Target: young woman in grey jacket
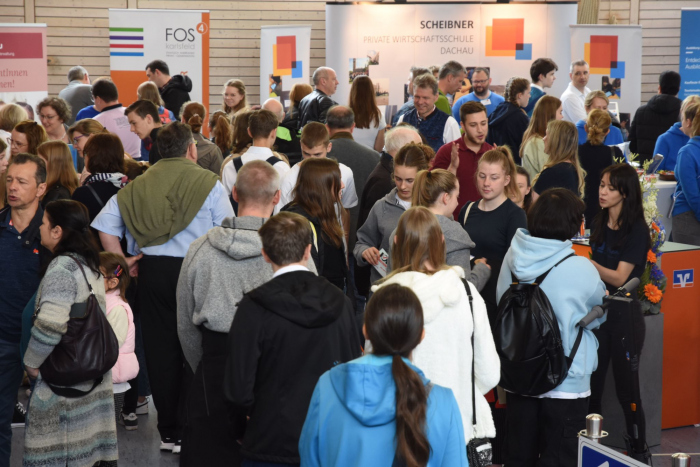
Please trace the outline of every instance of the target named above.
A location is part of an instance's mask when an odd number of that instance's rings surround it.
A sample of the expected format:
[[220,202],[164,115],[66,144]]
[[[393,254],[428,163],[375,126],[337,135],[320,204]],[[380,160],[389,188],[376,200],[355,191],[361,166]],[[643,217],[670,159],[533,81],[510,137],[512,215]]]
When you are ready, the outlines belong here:
[[[427,145],[411,143],[400,149],[394,158],[394,171],[392,175],[396,186],[386,196],[375,203],[370,212],[367,219],[357,232],[357,239],[353,253],[359,265],[364,266],[370,265],[375,266],[380,262],[380,250],[382,249],[388,254],[390,250],[391,233],[397,228],[399,217],[411,207],[411,200],[414,182],[418,171],[427,170],[436,153]],[[374,283],[383,277],[375,267],[371,271],[370,282]]]

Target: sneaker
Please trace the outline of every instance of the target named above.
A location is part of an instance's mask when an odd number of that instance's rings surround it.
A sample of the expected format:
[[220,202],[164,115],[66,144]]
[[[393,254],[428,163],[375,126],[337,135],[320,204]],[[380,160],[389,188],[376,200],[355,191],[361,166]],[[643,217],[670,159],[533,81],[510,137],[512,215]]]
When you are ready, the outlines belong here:
[[175,444],[172,439],[173,438],[165,438],[161,440],[160,447],[159,449],[162,451],[172,451],[174,448]]
[[181,452],[181,440],[178,440],[174,445],[172,449],[172,453],[175,454],[180,454]]
[[138,402],[137,405],[135,412],[136,415],[147,415],[149,412],[149,408],[148,408],[150,400],[150,396],[147,396],[143,402]]
[[127,415],[121,412],[120,416],[119,423],[124,426],[127,431],[133,431],[138,429],[138,418],[135,413],[131,413]]
[[12,428],[19,427],[24,427],[26,422],[26,414],[27,412],[23,405],[18,401],[15,406],[11,426]]

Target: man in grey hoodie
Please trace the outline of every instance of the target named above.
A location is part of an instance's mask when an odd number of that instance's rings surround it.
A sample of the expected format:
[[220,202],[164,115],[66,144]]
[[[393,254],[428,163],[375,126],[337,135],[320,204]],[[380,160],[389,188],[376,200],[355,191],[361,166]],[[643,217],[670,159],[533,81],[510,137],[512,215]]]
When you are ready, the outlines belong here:
[[[182,466],[199,465],[216,465],[223,459],[238,459],[238,444],[232,436],[221,384],[226,356],[226,339],[238,305],[244,294],[264,284],[272,278],[272,271],[261,256],[262,243],[257,231],[270,216],[280,197],[278,172],[266,161],[256,160],[246,164],[240,169],[232,195],[239,204],[239,216],[225,219],[220,227],[216,227],[192,243],[184,260],[177,287],[177,316],[178,334],[185,358],[195,374],[187,402],[187,422],[183,433]],[[308,268],[316,274],[312,260]]]

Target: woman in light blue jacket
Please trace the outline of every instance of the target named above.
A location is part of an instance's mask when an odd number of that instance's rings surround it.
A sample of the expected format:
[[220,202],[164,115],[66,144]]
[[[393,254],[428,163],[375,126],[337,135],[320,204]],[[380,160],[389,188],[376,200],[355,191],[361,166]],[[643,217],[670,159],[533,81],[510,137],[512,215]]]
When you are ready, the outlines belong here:
[[[575,256],[570,239],[579,231],[585,207],[583,201],[569,189],[553,188],[543,192],[528,213],[528,231],[522,228],[517,231],[506,254],[498,280],[497,293],[499,301],[513,281],[511,273],[522,283],[531,283],[539,276],[552,269],[540,285],[550,302],[558,323],[565,355],[570,355],[579,330],[577,323],[595,306],[601,304],[607,290],[596,269],[587,258]],[[580,345],[566,377],[560,385],[545,394],[533,397],[511,393],[507,394],[508,418],[505,464],[515,466],[576,465],[578,443],[576,435],[585,425],[591,391],[590,378],[597,365],[597,340],[592,331],[605,321],[606,316],[595,320],[584,329]]]
[[314,391],[299,443],[301,467],[322,466],[344,467],[372,465],[389,467],[396,460],[399,465],[437,467],[468,467],[462,421],[455,397],[450,389],[430,384],[421,371],[409,362],[411,353],[424,337],[423,313],[419,299],[410,289],[396,284],[389,284],[374,293],[366,308],[363,330],[367,339],[372,342],[374,353],[335,367],[321,377]]

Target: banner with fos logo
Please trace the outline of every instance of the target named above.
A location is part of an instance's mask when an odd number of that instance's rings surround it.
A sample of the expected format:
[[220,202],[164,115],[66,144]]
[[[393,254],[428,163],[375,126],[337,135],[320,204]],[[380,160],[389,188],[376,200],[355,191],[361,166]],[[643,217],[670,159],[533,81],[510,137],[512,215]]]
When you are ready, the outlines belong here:
[[683,270],[673,270],[673,288],[682,288],[693,287],[694,283],[694,269],[687,269]]
[[[189,93],[192,100],[200,102],[208,109],[209,105],[209,46],[210,30],[209,23],[210,11],[186,10],[118,9],[109,9],[110,64],[111,77],[119,89],[121,103],[126,106],[137,100],[137,87],[147,79],[145,69],[149,62],[158,59],[166,61],[172,77],[183,72],[192,80],[192,89]],[[176,113],[181,109],[168,109]]]

